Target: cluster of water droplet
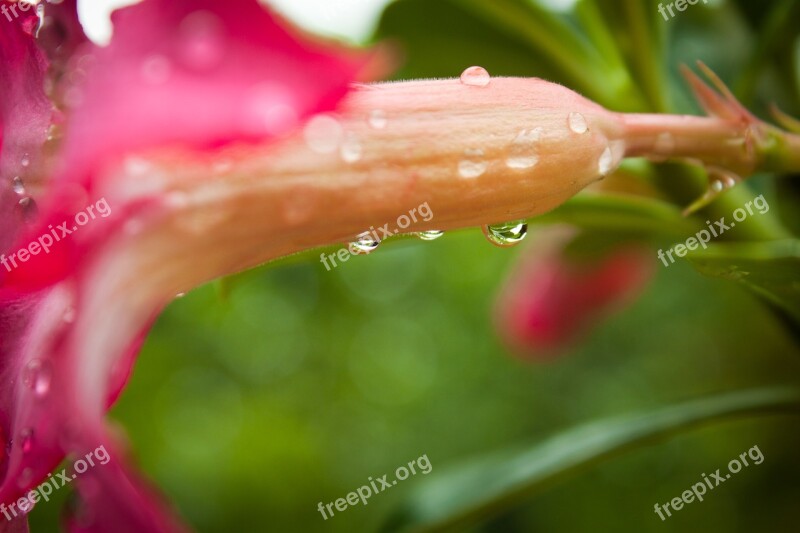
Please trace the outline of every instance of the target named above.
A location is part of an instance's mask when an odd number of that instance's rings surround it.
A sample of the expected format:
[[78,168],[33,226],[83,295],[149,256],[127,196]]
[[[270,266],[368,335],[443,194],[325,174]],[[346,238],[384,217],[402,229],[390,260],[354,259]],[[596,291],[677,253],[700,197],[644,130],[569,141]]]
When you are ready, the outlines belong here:
[[[21,175],[17,175],[12,178],[11,188],[18,198],[16,207],[23,221],[27,223],[31,223],[35,220],[38,213],[38,209],[35,200],[28,194]],[[25,154],[20,162],[23,172],[30,166],[30,160],[28,154]]]

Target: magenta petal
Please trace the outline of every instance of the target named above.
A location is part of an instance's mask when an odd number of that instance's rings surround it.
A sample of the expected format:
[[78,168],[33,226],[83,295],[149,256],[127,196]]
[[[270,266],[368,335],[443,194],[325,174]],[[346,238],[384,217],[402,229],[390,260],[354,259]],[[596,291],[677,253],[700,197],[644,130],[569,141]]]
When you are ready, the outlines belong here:
[[278,20],[255,0],[195,0],[191,1],[147,0],[140,4],[119,10],[113,16],[115,32],[109,47],[90,50],[85,83],[79,83],[68,92],[68,103],[74,105],[66,150],[67,163],[74,172],[81,173],[123,153],[174,143],[196,147],[211,147],[233,140],[262,140],[286,134],[308,115],[332,108],[347,91],[347,85],[364,65],[363,56],[349,58],[297,40]]

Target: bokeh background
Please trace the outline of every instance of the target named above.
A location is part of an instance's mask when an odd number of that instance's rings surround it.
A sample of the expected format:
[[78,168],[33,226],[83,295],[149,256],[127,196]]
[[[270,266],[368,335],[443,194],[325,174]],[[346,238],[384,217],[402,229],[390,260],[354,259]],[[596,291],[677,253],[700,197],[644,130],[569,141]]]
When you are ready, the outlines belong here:
[[[196,530],[203,532],[356,532],[376,530],[393,508],[427,476],[418,475],[361,504],[323,521],[316,504],[334,500],[426,453],[436,473],[491,451],[533,443],[581,422],[648,409],[712,393],[775,384],[795,385],[800,371],[800,352],[791,333],[762,302],[730,282],[703,277],[686,263],[657,268],[655,279],[636,303],[605,321],[571,352],[547,363],[526,362],[511,355],[499,340],[492,318],[493,302],[521,249],[495,249],[477,229],[451,233],[432,243],[402,238],[328,272],[318,261],[319,251],[294,257],[193,291],[170,306],[150,333],[128,388],[111,415],[130,442],[132,456]],[[800,437],[796,418],[777,416],[716,425],[636,450],[522,501],[514,510],[469,531],[486,532],[582,531],[795,532],[800,518]],[[332,1],[278,2],[283,11],[305,27],[359,43],[369,42],[375,34],[392,37],[405,52],[398,78],[457,76],[465,67],[478,63],[494,74],[546,76],[550,68],[507,29],[483,19],[456,0],[403,0],[379,20],[386,1]],[[676,74],[679,63],[703,59],[728,80],[741,71],[758,43],[759,11],[728,2],[692,6],[665,25],[670,92],[675,108],[695,112]],[[655,502],[666,502],[756,444],[766,457],[663,523],[653,512]],[[758,110],[767,99],[777,99],[789,111],[799,111],[777,72],[767,71],[750,102]],[[32,531],[56,531],[60,503],[38,504],[31,519]],[[757,177],[753,184],[773,200],[777,194],[769,177]],[[794,39],[774,53],[800,52],[800,41]],[[55,495],[62,502],[70,497],[66,488]],[[657,3],[641,2],[654,12]]]

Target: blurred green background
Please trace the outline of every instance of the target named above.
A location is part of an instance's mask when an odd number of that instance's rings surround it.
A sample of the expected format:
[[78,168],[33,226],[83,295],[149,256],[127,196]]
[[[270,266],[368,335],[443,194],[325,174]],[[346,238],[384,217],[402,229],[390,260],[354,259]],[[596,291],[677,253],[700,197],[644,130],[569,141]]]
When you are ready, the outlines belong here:
[[[491,318],[493,299],[521,249],[501,250],[489,245],[478,230],[449,233],[433,243],[404,238],[328,272],[318,261],[319,252],[306,254],[195,290],[169,307],[151,332],[129,386],[111,415],[128,436],[138,465],[164,492],[190,524],[200,532],[356,532],[376,530],[394,507],[421,482],[471,457],[512,446],[533,444],[559,431],[592,419],[645,410],[713,393],[776,384],[797,384],[800,350],[789,332],[757,298],[727,281],[702,277],[686,263],[660,269],[641,300],[608,320],[569,355],[542,365],[514,359],[498,340]],[[484,532],[585,531],[796,531],[800,513],[800,435],[796,418],[777,416],[720,424],[643,447],[524,500],[517,508],[471,530]],[[377,32],[396,40],[406,52],[398,78],[455,76],[474,63],[496,75],[535,75],[561,80],[564,66],[541,52],[542,19],[508,16],[527,1],[405,0],[389,8]],[[678,64],[703,59],[727,80],[735,80],[764,46],[749,105],[758,110],[771,99],[797,113],[797,57],[800,46],[795,34],[761,35],[770,11],[795,2],[765,2],[762,11],[728,2],[692,6],[669,22],[657,21],[656,3],[637,0],[649,22],[647,40],[669,42],[660,58],[667,109],[694,109],[676,74]],[[666,502],[756,444],[766,457],[663,523],[653,511],[655,502]],[[329,503],[406,463],[426,453],[433,473],[414,477],[325,521],[317,510],[318,502]],[[636,80],[642,68],[635,33],[619,13],[631,13],[627,0],[587,2],[606,15],[626,66]],[[33,532],[55,530],[60,505],[38,505],[31,519]],[[589,68],[597,86],[609,83],[601,72],[621,67],[605,54]],[[760,176],[755,184],[775,199],[773,179]],[[567,28],[579,27],[580,19],[557,14]],[[572,53],[568,39],[555,43],[556,53]],[[602,52],[590,46],[577,51],[585,59]],[[645,89],[643,106],[656,105]]]

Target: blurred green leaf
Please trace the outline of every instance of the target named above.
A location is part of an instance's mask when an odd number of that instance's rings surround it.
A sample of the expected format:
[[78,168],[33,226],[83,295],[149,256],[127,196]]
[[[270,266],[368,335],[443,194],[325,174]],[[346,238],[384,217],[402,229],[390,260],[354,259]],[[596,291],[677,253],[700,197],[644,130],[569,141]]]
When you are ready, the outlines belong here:
[[692,251],[686,256],[702,274],[738,282],[786,312],[800,323],[800,283],[797,277],[800,270],[800,240],[788,240],[754,243],[723,243],[710,245],[707,249]]
[[524,498],[567,476],[586,469],[623,452],[661,440],[697,427],[733,418],[771,413],[800,412],[800,389],[772,388],[736,392],[689,402],[651,412],[594,422],[567,431],[529,448],[501,453],[480,459],[431,478],[419,486],[398,512],[394,514],[383,531],[389,532],[431,532],[457,530],[506,510]]
[[[375,36],[380,39],[396,39],[405,47],[407,64],[397,73],[398,78],[456,76],[466,67],[477,64],[487,68],[492,75],[537,76],[562,83],[611,108],[630,111],[645,109],[643,98],[618,55],[604,56],[595,44],[580,31],[576,21],[569,20],[528,0],[443,0],[436,2],[425,0],[401,0],[388,6],[382,18]],[[610,44],[604,39],[605,47]]]

